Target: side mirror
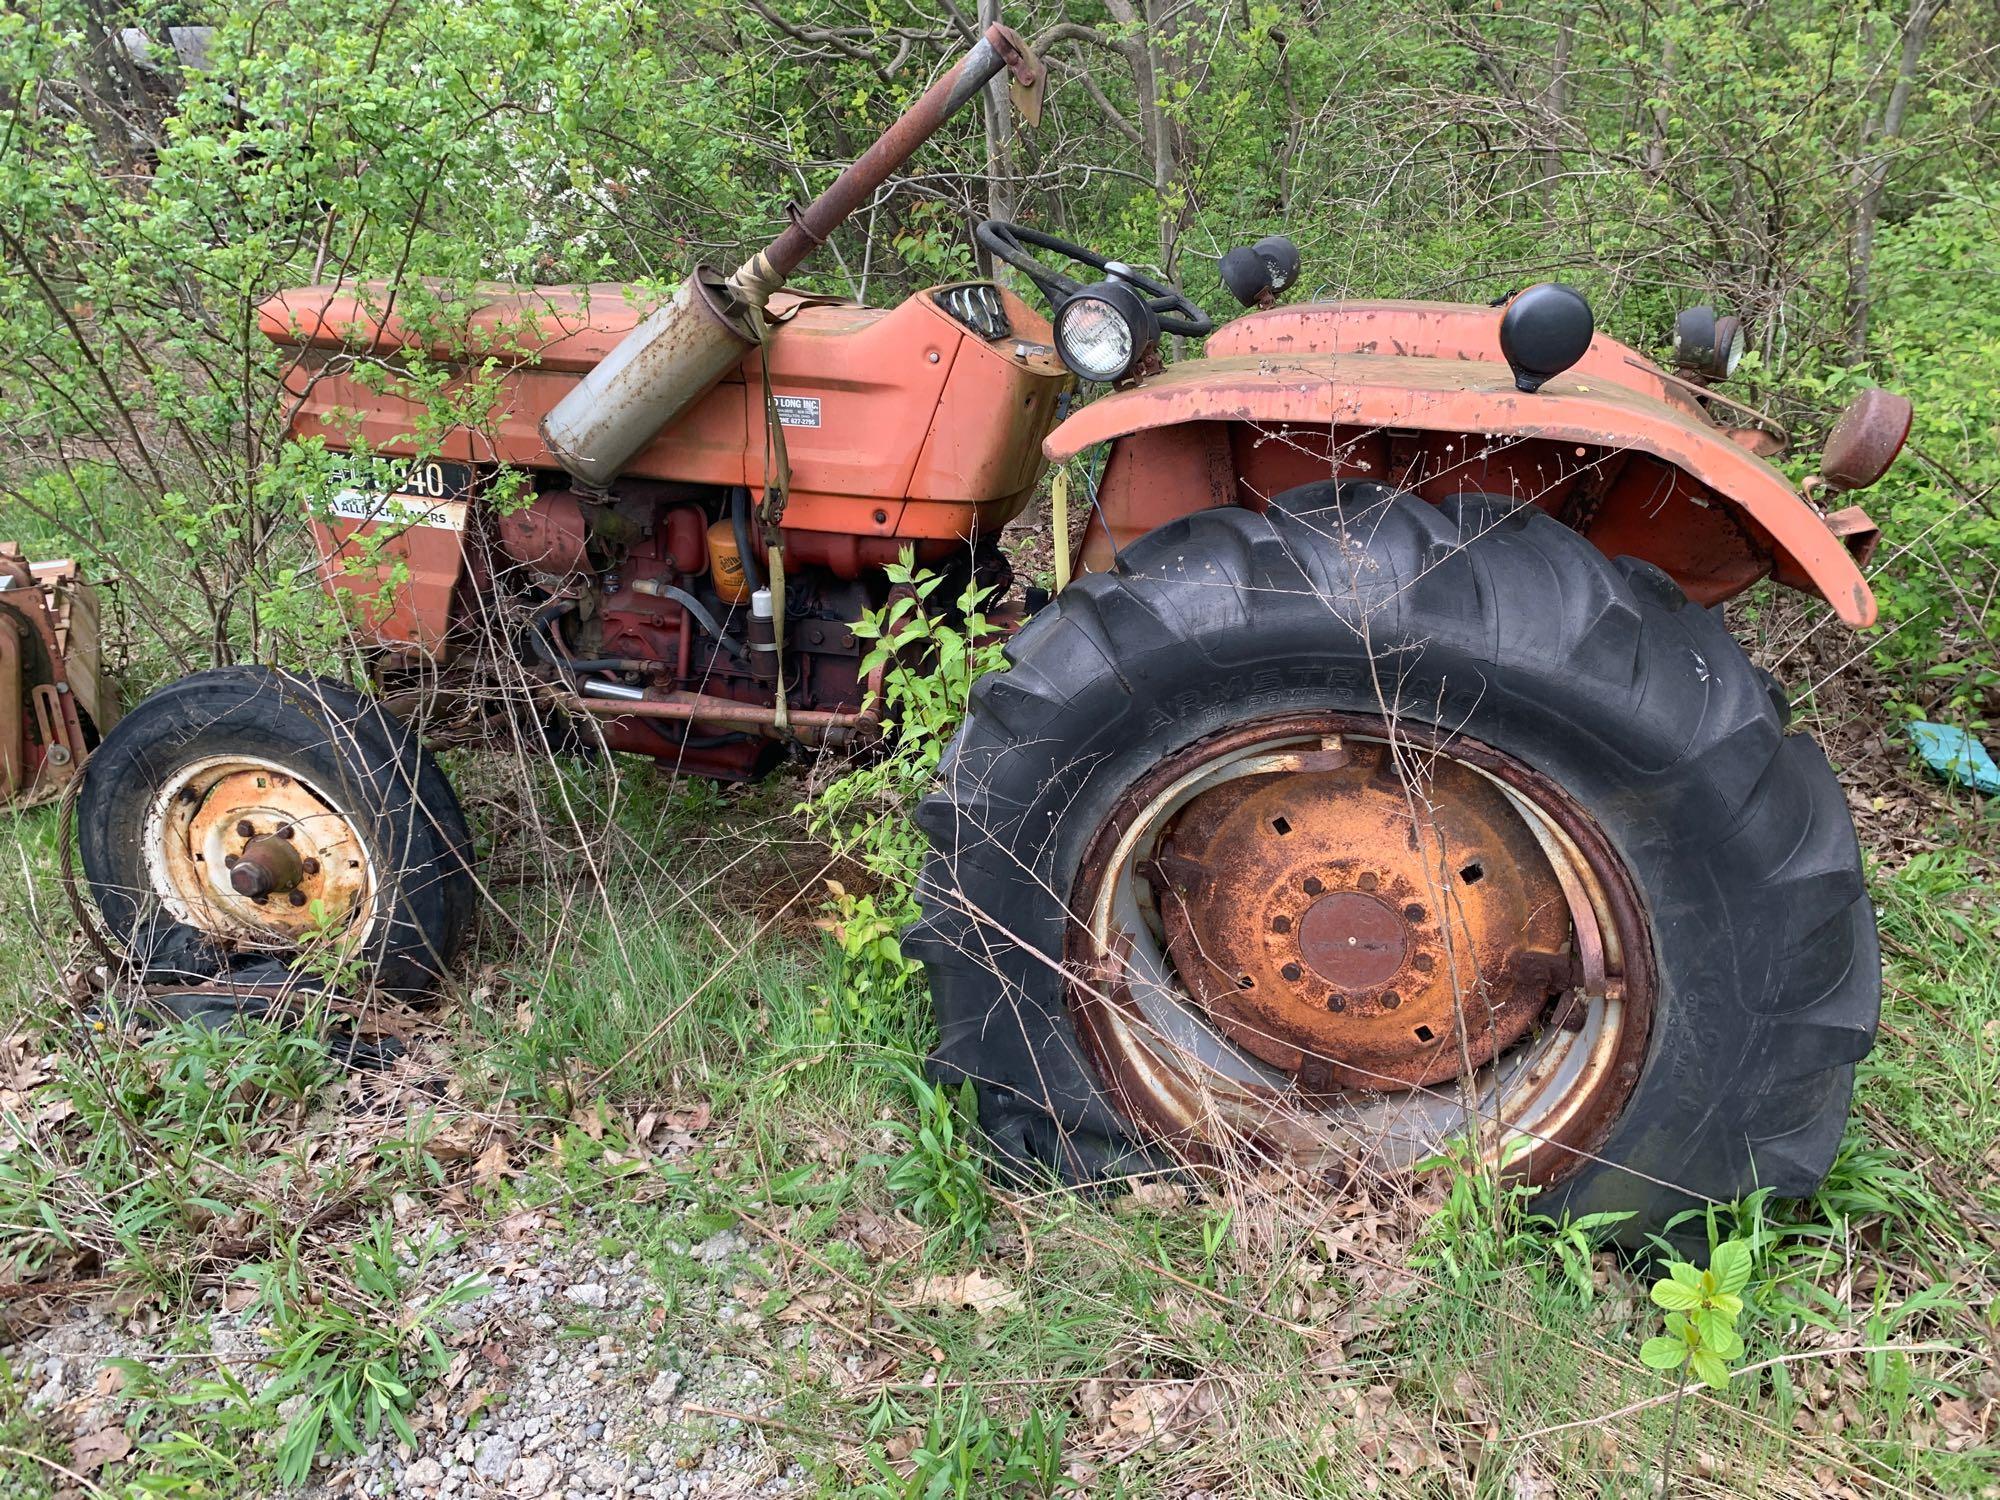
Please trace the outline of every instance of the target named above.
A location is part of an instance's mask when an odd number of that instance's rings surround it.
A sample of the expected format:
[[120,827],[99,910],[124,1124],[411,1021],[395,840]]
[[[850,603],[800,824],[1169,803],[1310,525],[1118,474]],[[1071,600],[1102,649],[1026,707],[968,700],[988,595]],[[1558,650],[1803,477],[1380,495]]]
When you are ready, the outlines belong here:
[[1875,484],[1886,472],[1903,447],[1911,427],[1914,409],[1907,398],[1880,388],[1869,388],[1853,399],[1826,438],[1819,474],[1828,486],[1841,492],[1862,489]]

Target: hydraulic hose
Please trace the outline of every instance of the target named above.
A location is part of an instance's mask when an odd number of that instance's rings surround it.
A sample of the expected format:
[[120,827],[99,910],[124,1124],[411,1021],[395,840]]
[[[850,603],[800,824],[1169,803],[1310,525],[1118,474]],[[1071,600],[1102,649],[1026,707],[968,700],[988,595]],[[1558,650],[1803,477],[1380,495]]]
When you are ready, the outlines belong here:
[[721,646],[739,661],[747,664],[748,658],[744,646],[727,633],[709,609],[692,594],[676,586],[649,580],[639,580],[632,585],[635,591],[671,600],[679,604],[699,626]]

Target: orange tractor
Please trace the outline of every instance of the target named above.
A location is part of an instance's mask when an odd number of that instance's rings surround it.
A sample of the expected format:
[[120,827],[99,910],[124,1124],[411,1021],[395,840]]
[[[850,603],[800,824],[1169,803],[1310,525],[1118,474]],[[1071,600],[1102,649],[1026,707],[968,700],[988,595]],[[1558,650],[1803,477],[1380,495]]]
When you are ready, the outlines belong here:
[[[1872,622],[1866,517],[1825,503],[1881,476],[1907,432],[1908,404],[1877,391],[1843,417],[1804,495],[1770,465],[1771,430],[1712,389],[1742,352],[1741,328],[1703,308],[1682,316],[1671,371],[1600,333],[1576,291],[1544,283],[1493,307],[1383,301],[1279,305],[1299,257],[1277,236],[1224,257],[1222,278],[1249,312],[1219,328],[1177,287],[1026,226],[989,221],[977,238],[1046,300],[1047,313],[989,279],[929,288],[886,310],[784,289],[787,277],[940,123],[1006,71],[1032,115],[1042,70],[1012,32],[997,26],[770,247],[730,275],[699,268],[657,308],[616,286],[497,291],[450,342],[402,317],[380,287],[311,287],[267,302],[264,332],[295,353],[296,433],[370,458],[315,514],[328,585],[351,594],[386,678],[444,672],[498,618],[551,711],[597,727],[605,744],[719,779],[755,776],[794,745],[865,746],[884,712],[854,626],[889,599],[900,554],[997,594],[1009,583],[999,535],[1032,504],[1049,464],[1097,453],[1085,532],[1054,599],[1028,598],[1003,671],[985,678],[920,820],[933,845],[907,950],[927,965],[941,1032],[933,1067],[976,1083],[984,1128],[1001,1157],[1085,1183],[1151,1160],[1273,1158],[1341,1178],[1402,1169],[1459,1137],[1578,1209],[1632,1209],[1634,1233],[1701,1199],[1810,1191],[1830,1168],[1880,1003],[1875,926],[1840,785],[1715,608],[1765,577],[1821,597],[1851,627]],[[338,939],[389,988],[428,984],[457,953],[475,911],[466,826],[437,764],[379,697],[269,669],[221,669],[165,687],[111,731],[85,774],[80,851],[105,921],[143,963],[208,972]],[[486,420],[421,447],[419,409],[355,375],[414,352],[507,368]],[[1163,336],[1206,345],[1163,365]]]

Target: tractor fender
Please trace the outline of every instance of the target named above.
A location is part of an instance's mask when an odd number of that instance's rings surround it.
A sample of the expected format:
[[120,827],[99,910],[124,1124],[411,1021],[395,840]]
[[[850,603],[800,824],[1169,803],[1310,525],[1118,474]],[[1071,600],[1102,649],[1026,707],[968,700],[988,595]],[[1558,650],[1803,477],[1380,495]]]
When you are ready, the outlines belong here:
[[[1873,530],[1843,512],[1846,540],[1775,468],[1707,423],[1701,415],[1626,384],[1571,372],[1531,394],[1519,391],[1508,368],[1490,361],[1356,353],[1248,355],[1182,361],[1138,385],[1096,399],[1067,419],[1044,440],[1044,455],[1058,464],[1096,445],[1197,424],[1236,424],[1268,433],[1287,428],[1369,432],[1454,434],[1459,463],[1523,440],[1579,469],[1617,453],[1644,453],[1687,476],[1692,507],[1724,507],[1757,559],[1749,572],[1709,591],[1689,590],[1702,603],[1716,603],[1767,573],[1823,597],[1846,624],[1859,628],[1874,623],[1877,606],[1854,554]],[[1618,551],[1651,559],[1646,536],[1618,536]],[[1198,498],[1150,518],[1155,525],[1217,501]],[[1672,517],[1657,510],[1661,550],[1670,550]],[[1352,477],[1385,477],[1357,470]]]

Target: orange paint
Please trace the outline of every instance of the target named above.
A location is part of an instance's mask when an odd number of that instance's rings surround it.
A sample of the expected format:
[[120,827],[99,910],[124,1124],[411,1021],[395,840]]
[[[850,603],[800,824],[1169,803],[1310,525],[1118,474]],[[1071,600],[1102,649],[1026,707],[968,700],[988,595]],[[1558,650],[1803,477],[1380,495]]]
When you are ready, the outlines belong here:
[[[1776,469],[1739,446],[1690,405],[1645,391],[1642,370],[1629,379],[1572,371],[1531,395],[1518,392],[1506,367],[1489,359],[1412,354],[1311,353],[1242,355],[1187,360],[1138,385],[1091,402],[1048,437],[1043,451],[1058,463],[1104,441],[1124,448],[1142,436],[1194,422],[1234,423],[1243,489],[1274,493],[1280,479],[1364,477],[1418,489],[1432,499],[1458,489],[1510,494],[1561,515],[1572,496],[1626,454],[1618,484],[1586,499],[1573,523],[1606,547],[1661,562],[1702,603],[1716,602],[1774,571],[1807,580],[1847,624],[1864,627],[1875,620],[1875,601],[1848,549]],[[1204,485],[1101,496],[1115,535],[1143,531],[1206,503]],[[1634,484],[1664,489],[1670,504],[1647,509]],[[1255,456],[1276,449],[1282,455],[1257,487]],[[1232,325],[1210,342],[1233,348]],[[1418,303],[1407,315],[1421,325],[1428,308]],[[1470,319],[1453,312],[1446,324],[1469,328]],[[1239,321],[1278,320],[1271,312]]]

